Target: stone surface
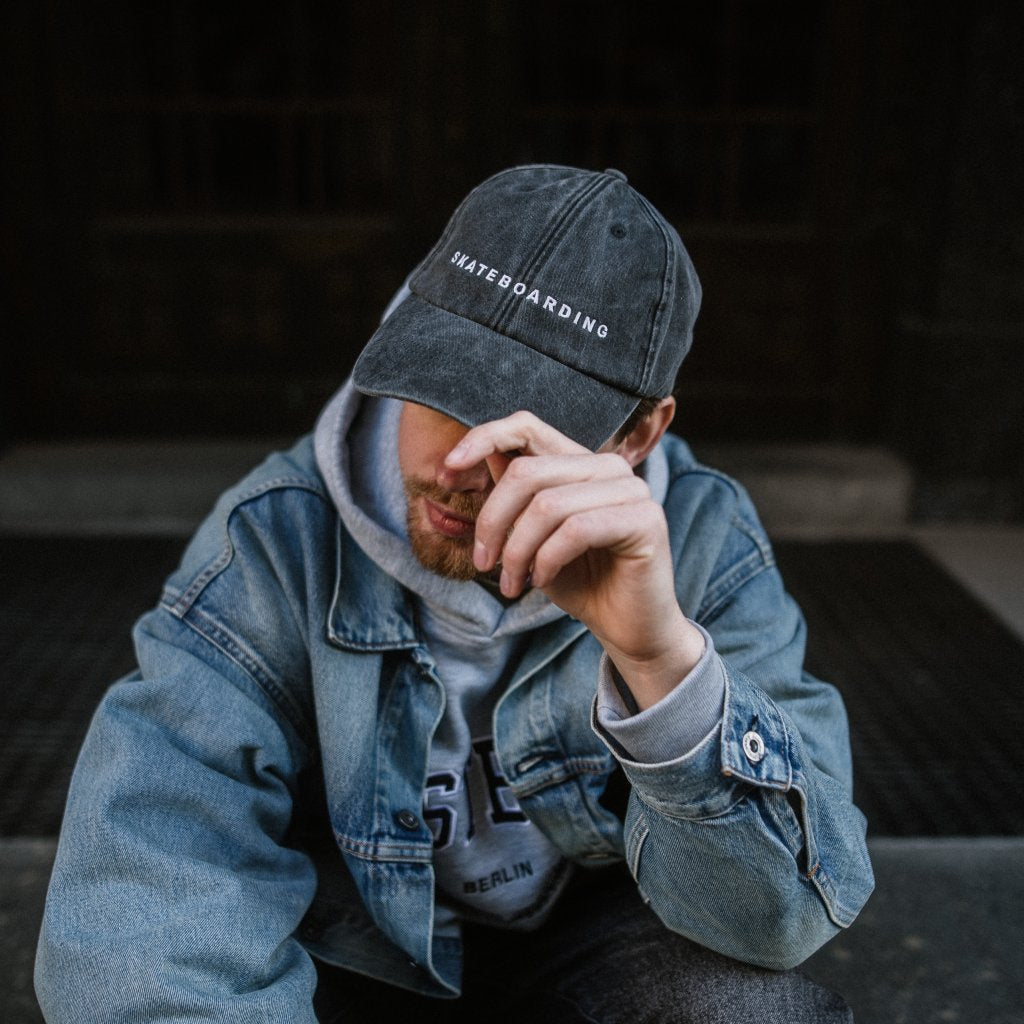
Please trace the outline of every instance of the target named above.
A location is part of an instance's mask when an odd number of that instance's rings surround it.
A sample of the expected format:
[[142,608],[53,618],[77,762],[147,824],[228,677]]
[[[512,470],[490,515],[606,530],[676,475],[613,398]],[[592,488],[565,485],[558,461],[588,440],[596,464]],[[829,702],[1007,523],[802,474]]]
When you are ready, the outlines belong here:
[[42,1018],[35,998],[32,979],[37,937],[42,916],[46,889],[56,845],[53,839],[0,839],[0,938],[0,1019],[7,1024],[41,1024]]
[[912,486],[911,474],[905,462],[887,449],[827,444],[774,445],[694,444],[695,453],[701,461],[736,478],[747,488],[769,533],[774,537],[845,538],[895,536],[903,530],[909,518]]
[[104,441],[17,445],[0,457],[0,528],[10,532],[81,534],[89,533],[189,535],[223,490],[241,478],[275,448],[290,447],[290,439],[264,440]]
[[877,839],[870,845],[878,888],[855,923],[811,959],[805,967],[812,976],[845,995],[859,1024],[1019,1024],[1024,1003],[1024,969],[1020,953],[1024,945],[1024,838],[950,839]]

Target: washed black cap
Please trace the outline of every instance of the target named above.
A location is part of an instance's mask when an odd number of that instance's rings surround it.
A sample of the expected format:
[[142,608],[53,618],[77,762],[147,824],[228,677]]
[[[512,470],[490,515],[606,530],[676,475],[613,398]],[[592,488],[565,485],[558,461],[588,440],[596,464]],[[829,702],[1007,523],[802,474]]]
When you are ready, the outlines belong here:
[[395,397],[432,407],[470,426],[526,409],[588,448],[596,449],[616,432],[643,398],[669,395],[680,365],[690,346],[702,291],[693,265],[676,231],[618,170],[595,172],[553,165],[532,165],[502,171],[475,188],[458,207],[437,244],[408,280],[410,295],[385,320],[360,355],[353,372],[355,387],[365,394]]

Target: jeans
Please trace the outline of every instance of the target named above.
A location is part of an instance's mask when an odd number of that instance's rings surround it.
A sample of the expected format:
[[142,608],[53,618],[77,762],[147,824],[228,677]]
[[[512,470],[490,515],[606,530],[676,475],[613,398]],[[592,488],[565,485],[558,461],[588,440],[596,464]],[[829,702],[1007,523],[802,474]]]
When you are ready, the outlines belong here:
[[348,1024],[413,1020],[420,1024],[460,1024],[464,1022],[551,1024],[812,1024],[850,1022],[854,1019],[844,1000],[796,971],[776,971],[750,966],[709,951],[666,929],[641,901],[628,874],[615,868],[586,873],[565,895],[550,920],[537,932],[519,933],[469,926],[465,929],[465,959],[462,998],[440,1001],[319,963],[320,981],[314,1005],[321,1024]]

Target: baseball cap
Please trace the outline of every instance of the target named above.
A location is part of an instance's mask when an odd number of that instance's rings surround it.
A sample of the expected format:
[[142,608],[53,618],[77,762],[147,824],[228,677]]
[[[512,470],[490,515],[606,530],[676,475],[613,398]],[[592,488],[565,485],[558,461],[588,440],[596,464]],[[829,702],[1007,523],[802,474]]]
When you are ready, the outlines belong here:
[[352,372],[356,388],[365,394],[399,398],[434,408],[471,427],[525,408],[587,448],[596,449],[618,430],[643,398],[670,394],[681,363],[690,346],[702,291],[696,273],[679,235],[650,202],[630,186],[625,175],[615,169],[596,172],[555,165],[528,165],[504,170],[478,185],[456,209],[439,241],[407,280],[409,295],[384,320],[359,357]]

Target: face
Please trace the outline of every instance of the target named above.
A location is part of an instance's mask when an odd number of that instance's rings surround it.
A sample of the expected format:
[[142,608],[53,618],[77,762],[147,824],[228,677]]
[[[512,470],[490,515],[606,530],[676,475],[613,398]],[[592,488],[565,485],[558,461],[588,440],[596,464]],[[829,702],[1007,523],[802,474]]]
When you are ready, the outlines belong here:
[[482,463],[465,472],[453,473],[444,467],[444,458],[466,433],[468,428],[448,416],[426,407],[407,402],[403,404],[398,434],[398,459],[407,497],[407,524],[412,549],[417,558],[428,570],[451,579],[472,581],[478,574],[472,560],[476,517],[494,485],[486,464]]

